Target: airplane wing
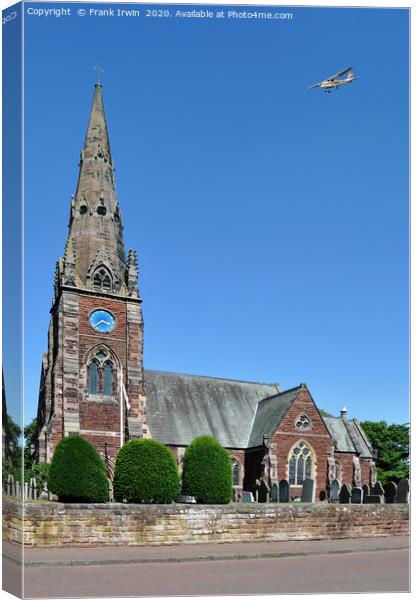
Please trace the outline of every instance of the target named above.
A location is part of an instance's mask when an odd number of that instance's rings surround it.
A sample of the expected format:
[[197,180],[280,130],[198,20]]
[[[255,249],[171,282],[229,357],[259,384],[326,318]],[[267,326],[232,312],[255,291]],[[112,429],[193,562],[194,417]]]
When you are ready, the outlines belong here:
[[328,81],[331,81],[346,74],[347,73],[352,70],[352,67],[348,67],[350,68],[345,69],[331,77],[328,78]]
[[315,84],[308,88],[308,89],[312,89],[320,86],[322,82],[318,82],[320,83]]

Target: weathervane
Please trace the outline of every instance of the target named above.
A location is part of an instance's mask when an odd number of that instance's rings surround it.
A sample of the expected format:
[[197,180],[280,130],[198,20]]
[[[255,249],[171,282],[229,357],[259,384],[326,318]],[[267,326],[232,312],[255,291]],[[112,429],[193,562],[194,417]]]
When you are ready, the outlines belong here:
[[96,71],[97,75],[97,84],[100,85],[101,85],[100,77],[104,72],[104,70],[100,62],[99,64],[94,65],[93,68]]

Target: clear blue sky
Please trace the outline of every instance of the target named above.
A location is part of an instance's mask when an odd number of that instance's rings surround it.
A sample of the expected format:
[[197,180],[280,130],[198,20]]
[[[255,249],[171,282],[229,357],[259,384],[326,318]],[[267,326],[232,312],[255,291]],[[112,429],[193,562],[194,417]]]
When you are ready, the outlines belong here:
[[[306,382],[318,406],[338,415],[341,404],[346,404],[349,415],[364,420],[408,421],[408,14],[407,10],[291,8],[293,21],[216,20],[161,18],[96,18],[75,16],[77,5],[71,4],[74,16],[66,18],[26,17],[26,238],[26,337],[25,360],[26,423],[36,414],[41,355],[46,350],[55,261],[63,254],[71,195],[76,190],[78,156],[85,135],[95,76],[91,66],[99,60],[104,64],[104,96],[127,247],[138,251],[145,326],[144,367],[264,382],[279,382],[284,389]],[[359,80],[331,95],[305,88],[351,64]]]

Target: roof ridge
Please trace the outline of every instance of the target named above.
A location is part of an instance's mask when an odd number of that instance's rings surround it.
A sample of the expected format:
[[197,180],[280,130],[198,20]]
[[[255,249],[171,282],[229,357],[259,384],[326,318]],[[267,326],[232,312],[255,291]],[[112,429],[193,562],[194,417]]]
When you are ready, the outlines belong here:
[[144,372],[152,373],[156,373],[170,375],[176,375],[188,377],[192,377],[210,379],[239,383],[244,383],[252,385],[260,385],[272,387],[276,387],[277,383],[269,383],[250,381],[245,380],[231,379],[223,377],[212,376],[208,375],[203,375],[188,373],[176,372],[168,371],[153,369],[144,369]]

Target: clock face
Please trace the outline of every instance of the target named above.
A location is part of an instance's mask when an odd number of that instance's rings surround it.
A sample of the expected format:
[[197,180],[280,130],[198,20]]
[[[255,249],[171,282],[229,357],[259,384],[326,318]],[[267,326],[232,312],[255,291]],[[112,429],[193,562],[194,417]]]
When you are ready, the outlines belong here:
[[107,311],[103,310],[96,310],[90,314],[89,321],[92,327],[97,331],[101,333],[107,333],[112,331],[115,327],[115,319],[112,314]]

